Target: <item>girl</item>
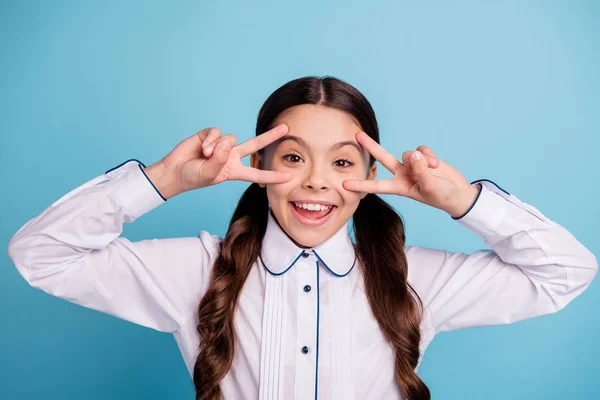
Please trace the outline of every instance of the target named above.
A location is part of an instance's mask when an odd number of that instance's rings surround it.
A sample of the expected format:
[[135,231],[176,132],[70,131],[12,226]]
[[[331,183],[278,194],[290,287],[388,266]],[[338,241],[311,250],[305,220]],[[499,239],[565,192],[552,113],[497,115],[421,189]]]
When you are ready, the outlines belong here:
[[[136,160],[129,160],[69,192],[23,226],[10,241],[8,254],[26,281],[50,294],[158,330],[173,333],[196,387],[196,399],[430,399],[430,391],[416,373],[424,352],[436,333],[474,326],[504,324],[559,311],[587,288],[597,272],[597,259],[569,231],[487,179],[470,182],[425,145],[402,154],[401,161],[381,147],[375,113],[366,98],[354,87],[334,77],[306,77],[284,84],[268,98],[259,113],[255,138],[237,145],[235,135],[224,135],[216,128],[205,129],[179,143],[166,157],[148,167]],[[130,241],[120,236],[124,222],[132,222],[180,193],[231,180],[252,182],[241,197],[224,238],[201,231],[197,237]],[[402,195],[447,212],[454,220],[477,233],[492,249],[466,254],[406,245],[402,217],[376,194]],[[395,175],[389,181],[376,180],[376,159]],[[240,160],[251,154],[251,167],[244,166]],[[347,230],[351,216],[355,241]]]

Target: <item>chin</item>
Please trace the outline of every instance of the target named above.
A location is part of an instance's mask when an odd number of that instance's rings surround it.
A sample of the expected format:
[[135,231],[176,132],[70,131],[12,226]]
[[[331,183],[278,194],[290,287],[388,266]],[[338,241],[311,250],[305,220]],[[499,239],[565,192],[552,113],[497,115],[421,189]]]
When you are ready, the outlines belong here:
[[[314,235],[303,235],[299,237],[293,237],[289,235],[296,244],[298,246],[304,248],[313,248],[324,242],[326,240],[318,240],[320,239],[314,237]],[[309,236],[311,237],[306,237]]]

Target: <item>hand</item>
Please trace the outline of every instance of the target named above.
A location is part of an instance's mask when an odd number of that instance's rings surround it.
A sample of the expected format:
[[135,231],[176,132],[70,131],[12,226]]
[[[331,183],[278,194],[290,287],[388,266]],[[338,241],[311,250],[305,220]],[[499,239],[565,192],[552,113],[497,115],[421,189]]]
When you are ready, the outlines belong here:
[[[263,148],[287,134],[288,126],[280,123],[277,127],[235,146],[237,138],[232,133],[221,137],[221,131],[217,128],[206,128],[179,143],[170,153],[157,163],[147,168],[149,177],[163,195],[167,198],[186,191],[217,184],[227,180],[240,180],[265,184],[274,183],[283,183],[293,179],[289,173],[256,169],[242,164],[242,158]],[[155,180],[163,182],[163,190],[158,186]]]
[[[356,137],[357,141],[377,160],[395,176],[390,180],[347,180],[343,182],[343,187],[348,190],[371,193],[388,194],[395,194],[407,197],[447,212],[454,217],[462,216],[474,202],[479,192],[478,188],[470,184],[455,168],[438,158],[432,150],[426,146],[419,146],[417,150],[404,152],[402,156],[402,163],[398,160],[364,132],[357,132]],[[421,159],[414,159],[420,155]]]

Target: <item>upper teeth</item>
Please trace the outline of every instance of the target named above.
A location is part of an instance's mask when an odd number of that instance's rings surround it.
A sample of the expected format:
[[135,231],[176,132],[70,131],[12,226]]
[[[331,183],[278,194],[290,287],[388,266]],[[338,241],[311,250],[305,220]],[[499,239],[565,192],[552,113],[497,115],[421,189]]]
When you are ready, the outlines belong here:
[[310,203],[294,203],[297,207],[302,208],[313,211],[322,211],[330,209],[333,206],[327,206],[318,204]]

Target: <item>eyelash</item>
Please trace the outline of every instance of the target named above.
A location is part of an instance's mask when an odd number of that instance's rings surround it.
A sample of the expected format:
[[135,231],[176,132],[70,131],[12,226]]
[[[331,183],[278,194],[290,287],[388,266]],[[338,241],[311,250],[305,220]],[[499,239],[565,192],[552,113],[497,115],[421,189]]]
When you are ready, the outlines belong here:
[[[348,164],[344,166],[336,165],[342,168],[347,168],[354,165],[350,160],[343,158],[341,158],[335,161],[334,160],[334,164],[336,162],[343,161],[347,163]],[[289,153],[285,155],[282,158],[291,162],[294,162],[290,160],[287,158],[290,156],[295,156],[301,158],[300,156],[294,153]]]

